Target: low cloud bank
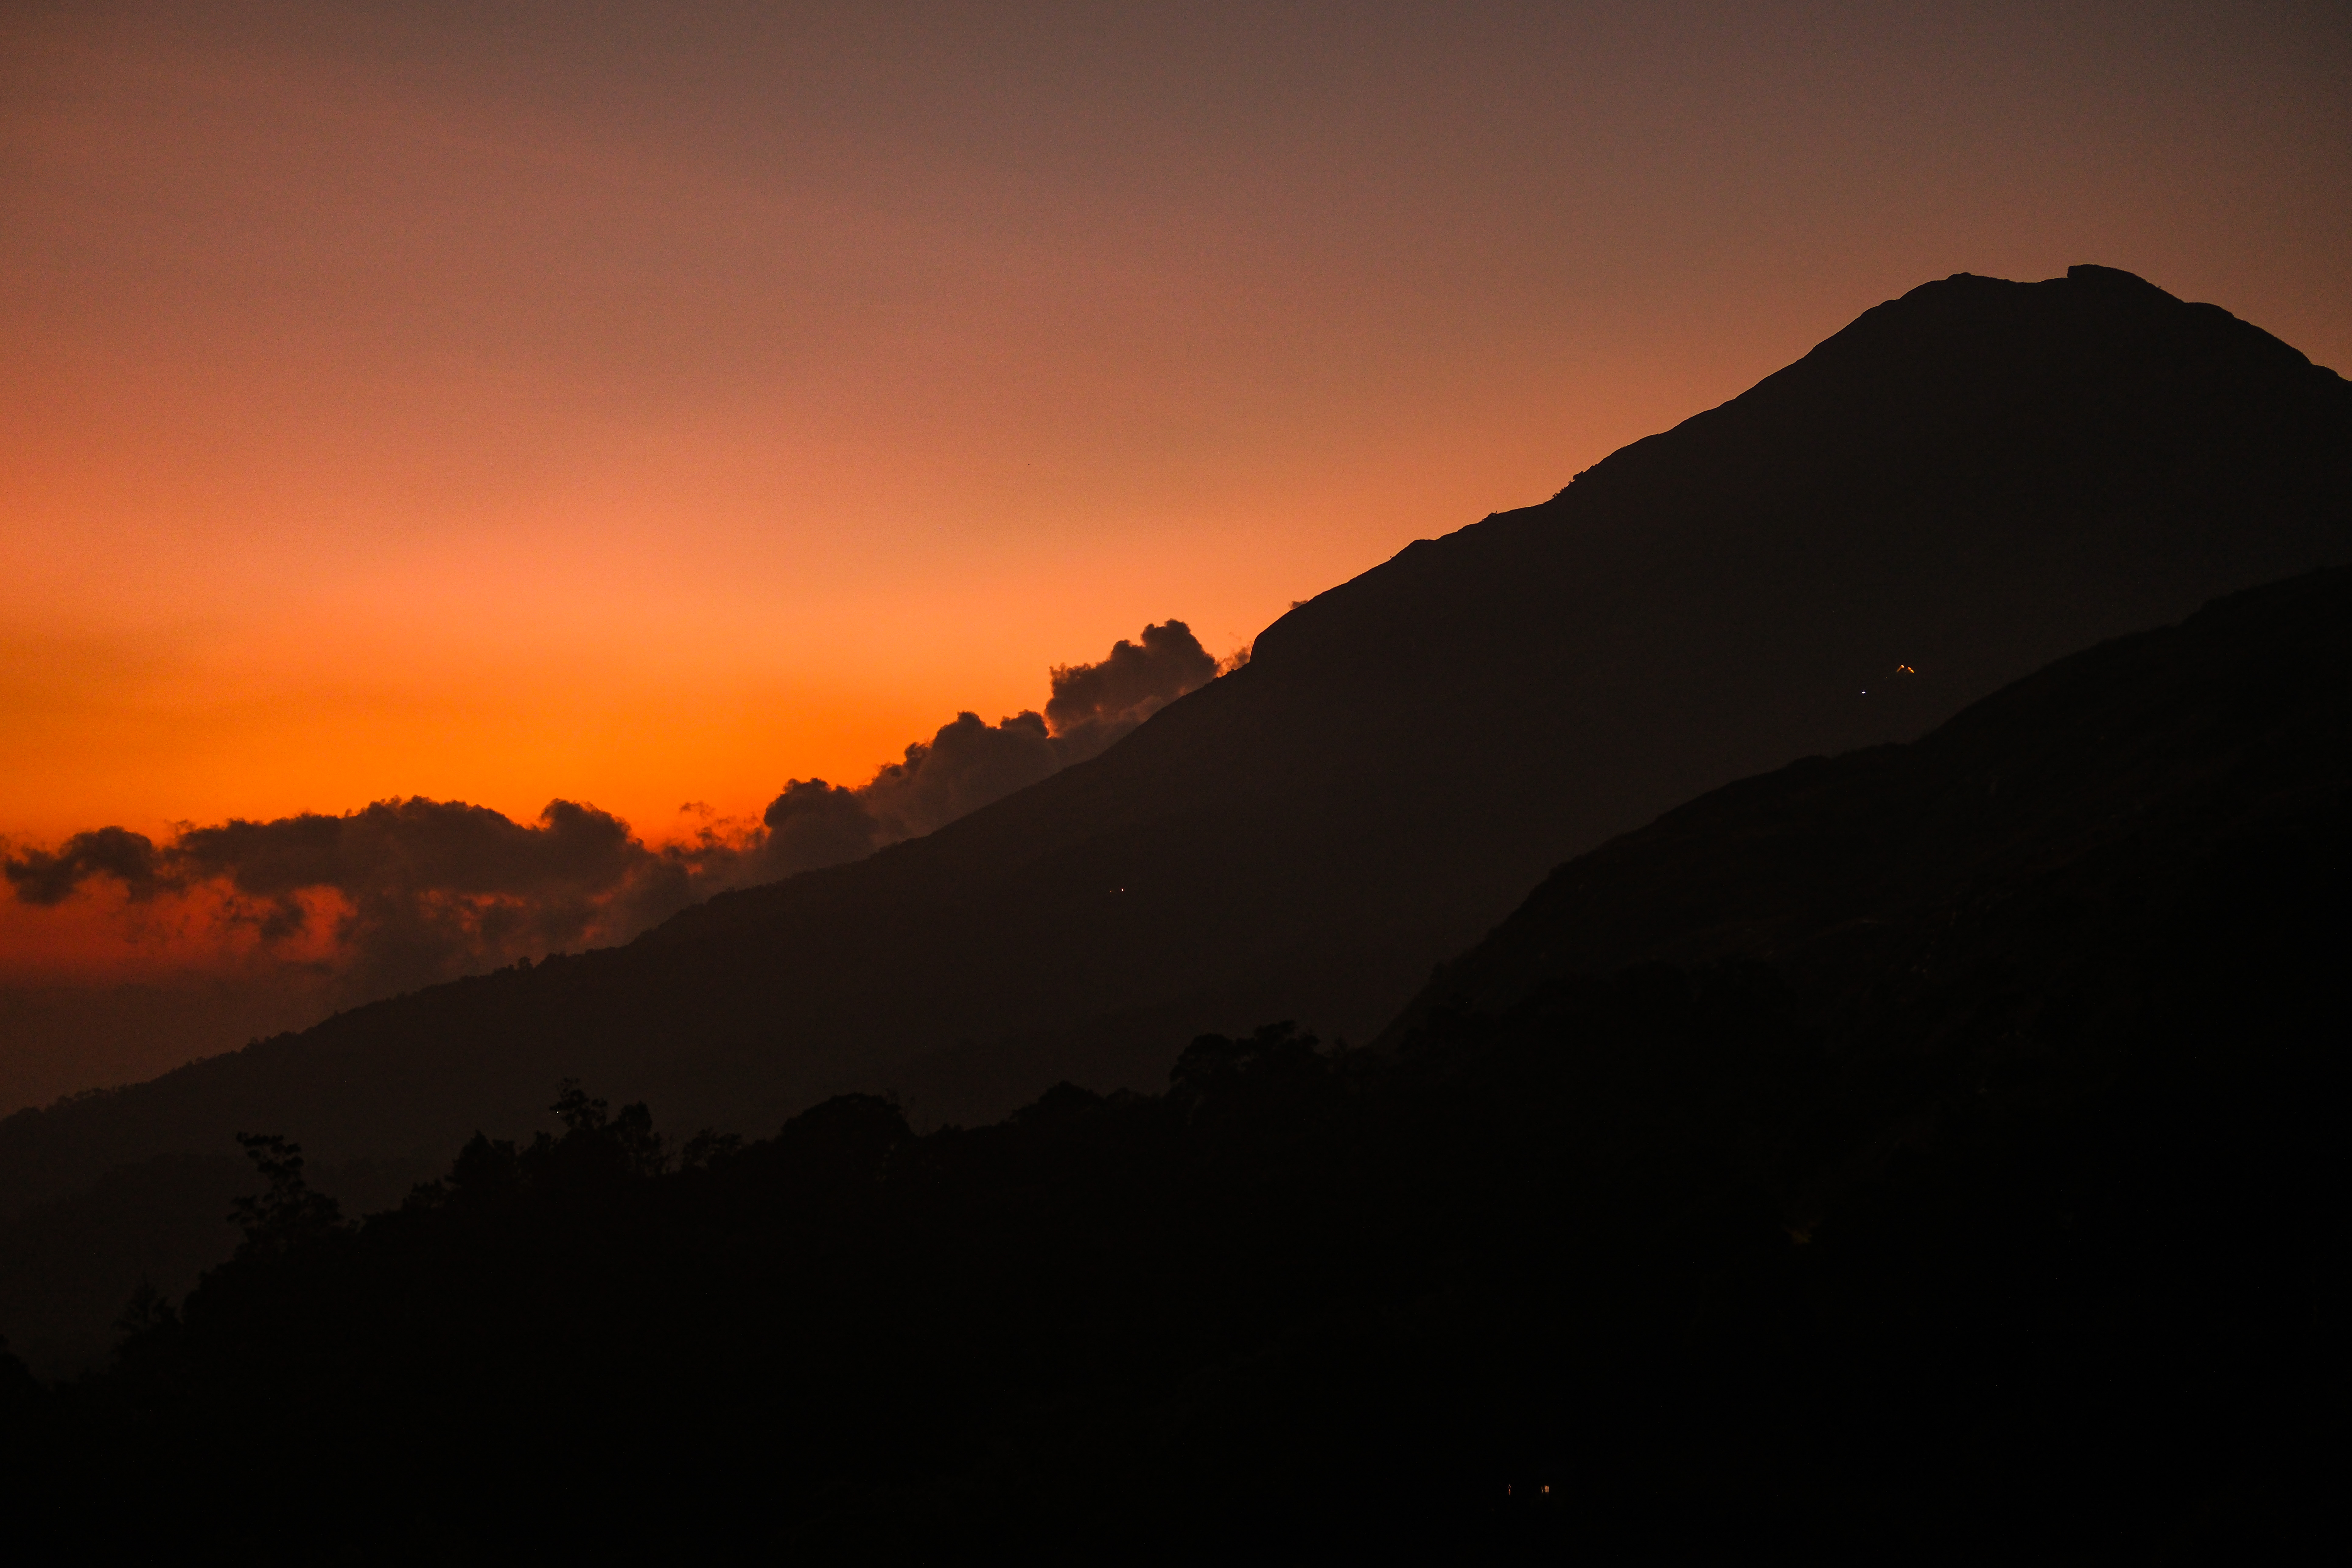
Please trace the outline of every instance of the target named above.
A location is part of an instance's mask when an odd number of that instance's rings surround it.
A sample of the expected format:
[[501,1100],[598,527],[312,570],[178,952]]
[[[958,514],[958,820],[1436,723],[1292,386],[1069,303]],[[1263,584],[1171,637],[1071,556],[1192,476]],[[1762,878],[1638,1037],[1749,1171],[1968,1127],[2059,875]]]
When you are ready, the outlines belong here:
[[114,879],[136,905],[175,897],[205,905],[217,939],[247,937],[264,956],[313,971],[336,970],[345,999],[377,994],[607,936],[630,893],[669,858],[637,840],[622,820],[592,806],[558,799],[528,826],[487,807],[415,797],[382,801],[340,817],[316,814],[187,828],[164,844],[116,826],[77,835],[54,850],[32,849],[0,861],[0,868],[20,901],[56,906],[89,880]]
[[167,843],[114,826],[0,858],[0,870],[18,901],[54,908],[93,881],[115,881],[137,906],[174,899],[205,905],[217,940],[329,981],[341,1002],[374,996],[551,952],[623,941],[709,893],[859,858],[889,843],[925,834],[1103,750],[1165,705],[1244,659],[1215,660],[1181,620],[1144,627],[1139,644],[1120,639],[1102,662],[1054,668],[1045,714],[1027,710],[990,725],[967,710],[856,788],[815,779],[789,781],[756,823],[710,823],[688,841],[649,847],[622,820],[590,805],[556,799],[528,825],[485,807],[421,797],[383,800],[340,816],[317,814],[184,828]]

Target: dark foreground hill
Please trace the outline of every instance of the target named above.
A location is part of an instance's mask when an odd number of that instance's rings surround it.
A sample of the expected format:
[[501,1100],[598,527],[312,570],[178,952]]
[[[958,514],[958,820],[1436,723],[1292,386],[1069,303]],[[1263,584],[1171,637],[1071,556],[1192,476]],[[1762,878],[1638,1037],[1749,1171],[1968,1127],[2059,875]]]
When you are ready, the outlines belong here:
[[[895,1089],[919,1124],[995,1115],[1064,1076],[1103,1089],[1156,1082],[1186,1037],[1281,1016],[1359,1039],[1381,1026],[1443,959],[1487,931],[1550,866],[1706,788],[1798,756],[1906,737],[2073,647],[2183,616],[2211,595],[2352,555],[2352,386],[2217,307],[2186,304],[2128,275],[2085,268],[2041,284],[1956,276],[1881,306],[1735,401],[1610,457],[1550,500],[1426,542],[1296,609],[1260,637],[1253,664],[1172,705],[1108,753],[929,836],[859,862],[710,901],[625,949],[572,956],[384,1002],[142,1085],[0,1122],[0,1206],[66,1197],[118,1165],[224,1151],[239,1129],[286,1129],[330,1161],[434,1159],[476,1129],[517,1135],[540,1123],[550,1082],[572,1075],[683,1122],[760,1131],[834,1091]],[[0,1275],[56,1280],[68,1262],[0,1242]]]
[[1159,1096],[1055,1089],[998,1126],[915,1135],[887,1100],[835,1099],[750,1146],[702,1141],[667,1160],[641,1106],[613,1118],[576,1091],[558,1105],[567,1131],[524,1150],[479,1139],[400,1210],[341,1226],[282,1160],[239,1254],[173,1314],[147,1303],[111,1374],[58,1392],[7,1386],[17,1527],[69,1518],[93,1554],[142,1543],[349,1560],[758,1548],[841,1561],[968,1554],[982,1541],[1100,1558],[1675,1556],[1696,1548],[1969,1560],[2007,1553],[2200,1560],[2281,1550],[2332,1492],[2336,1274],[2352,806],[2352,571],[2242,594],[2171,629],[2106,643],[2002,691],[1917,742],[1809,761],[1723,789],[1563,868],[1494,938],[1448,969],[1385,1048],[1323,1051],[1286,1026],[1192,1042]]
[[[1971,1057],[1973,1072],[2028,1072],[2043,1044],[2116,1026],[2148,1002],[2145,988],[2170,963],[2235,984],[2335,952],[2351,959],[2352,912],[2323,894],[2339,874],[2352,805],[2352,577],[2339,569],[2227,598],[2183,623],[2072,657],[1969,708],[1919,742],[1802,761],[1718,790],[1557,869],[1479,946],[1441,969],[1382,1040],[1389,1045],[1453,1011],[1506,1014],[1560,978],[1657,962],[1697,966],[1730,958],[1769,962],[1832,1035],[1904,1035],[1927,1051]],[[2167,954],[2192,908],[2200,943]]]

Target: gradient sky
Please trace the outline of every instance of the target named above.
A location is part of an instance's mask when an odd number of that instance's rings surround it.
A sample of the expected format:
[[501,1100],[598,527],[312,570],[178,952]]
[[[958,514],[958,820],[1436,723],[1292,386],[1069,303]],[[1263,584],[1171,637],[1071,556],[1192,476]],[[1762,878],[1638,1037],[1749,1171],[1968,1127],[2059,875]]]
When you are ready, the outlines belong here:
[[[2352,362],[2352,9],[2322,5],[974,6],[76,4],[0,11],[0,826],[20,846],[110,822],[161,837],[174,821],[348,809],[394,794],[467,799],[528,820],[552,795],[593,801],[660,839],[687,799],[751,813],[790,775],[856,780],[965,707],[990,718],[1043,703],[1046,671],[1176,615],[1221,654],[1304,598],[1425,537],[1547,496],[1610,449],[1735,395],[1881,300],[1958,269],[2031,279],[2096,260],[2222,305],[2343,370]],[[95,917],[0,904],[0,967],[58,964]]]

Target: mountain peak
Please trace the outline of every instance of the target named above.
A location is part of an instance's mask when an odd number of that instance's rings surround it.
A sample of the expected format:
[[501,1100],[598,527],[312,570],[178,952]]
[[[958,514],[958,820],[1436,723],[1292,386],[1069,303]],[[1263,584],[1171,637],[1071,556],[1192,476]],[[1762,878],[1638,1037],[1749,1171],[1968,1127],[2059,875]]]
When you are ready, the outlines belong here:
[[2066,281],[2119,292],[2141,293],[2170,300],[2177,299],[2167,291],[2129,271],[2094,264],[2078,264],[2068,267]]

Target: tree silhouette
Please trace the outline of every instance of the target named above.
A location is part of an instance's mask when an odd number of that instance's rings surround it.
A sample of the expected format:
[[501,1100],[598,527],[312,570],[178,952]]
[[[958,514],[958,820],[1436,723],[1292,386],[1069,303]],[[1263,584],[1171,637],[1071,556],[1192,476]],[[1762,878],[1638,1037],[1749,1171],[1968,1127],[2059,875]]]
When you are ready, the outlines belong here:
[[229,1219],[246,1233],[236,1256],[241,1258],[287,1255],[341,1227],[340,1206],[333,1197],[315,1191],[308,1184],[300,1145],[281,1135],[238,1133],[236,1139],[268,1185],[263,1194],[237,1198]]

